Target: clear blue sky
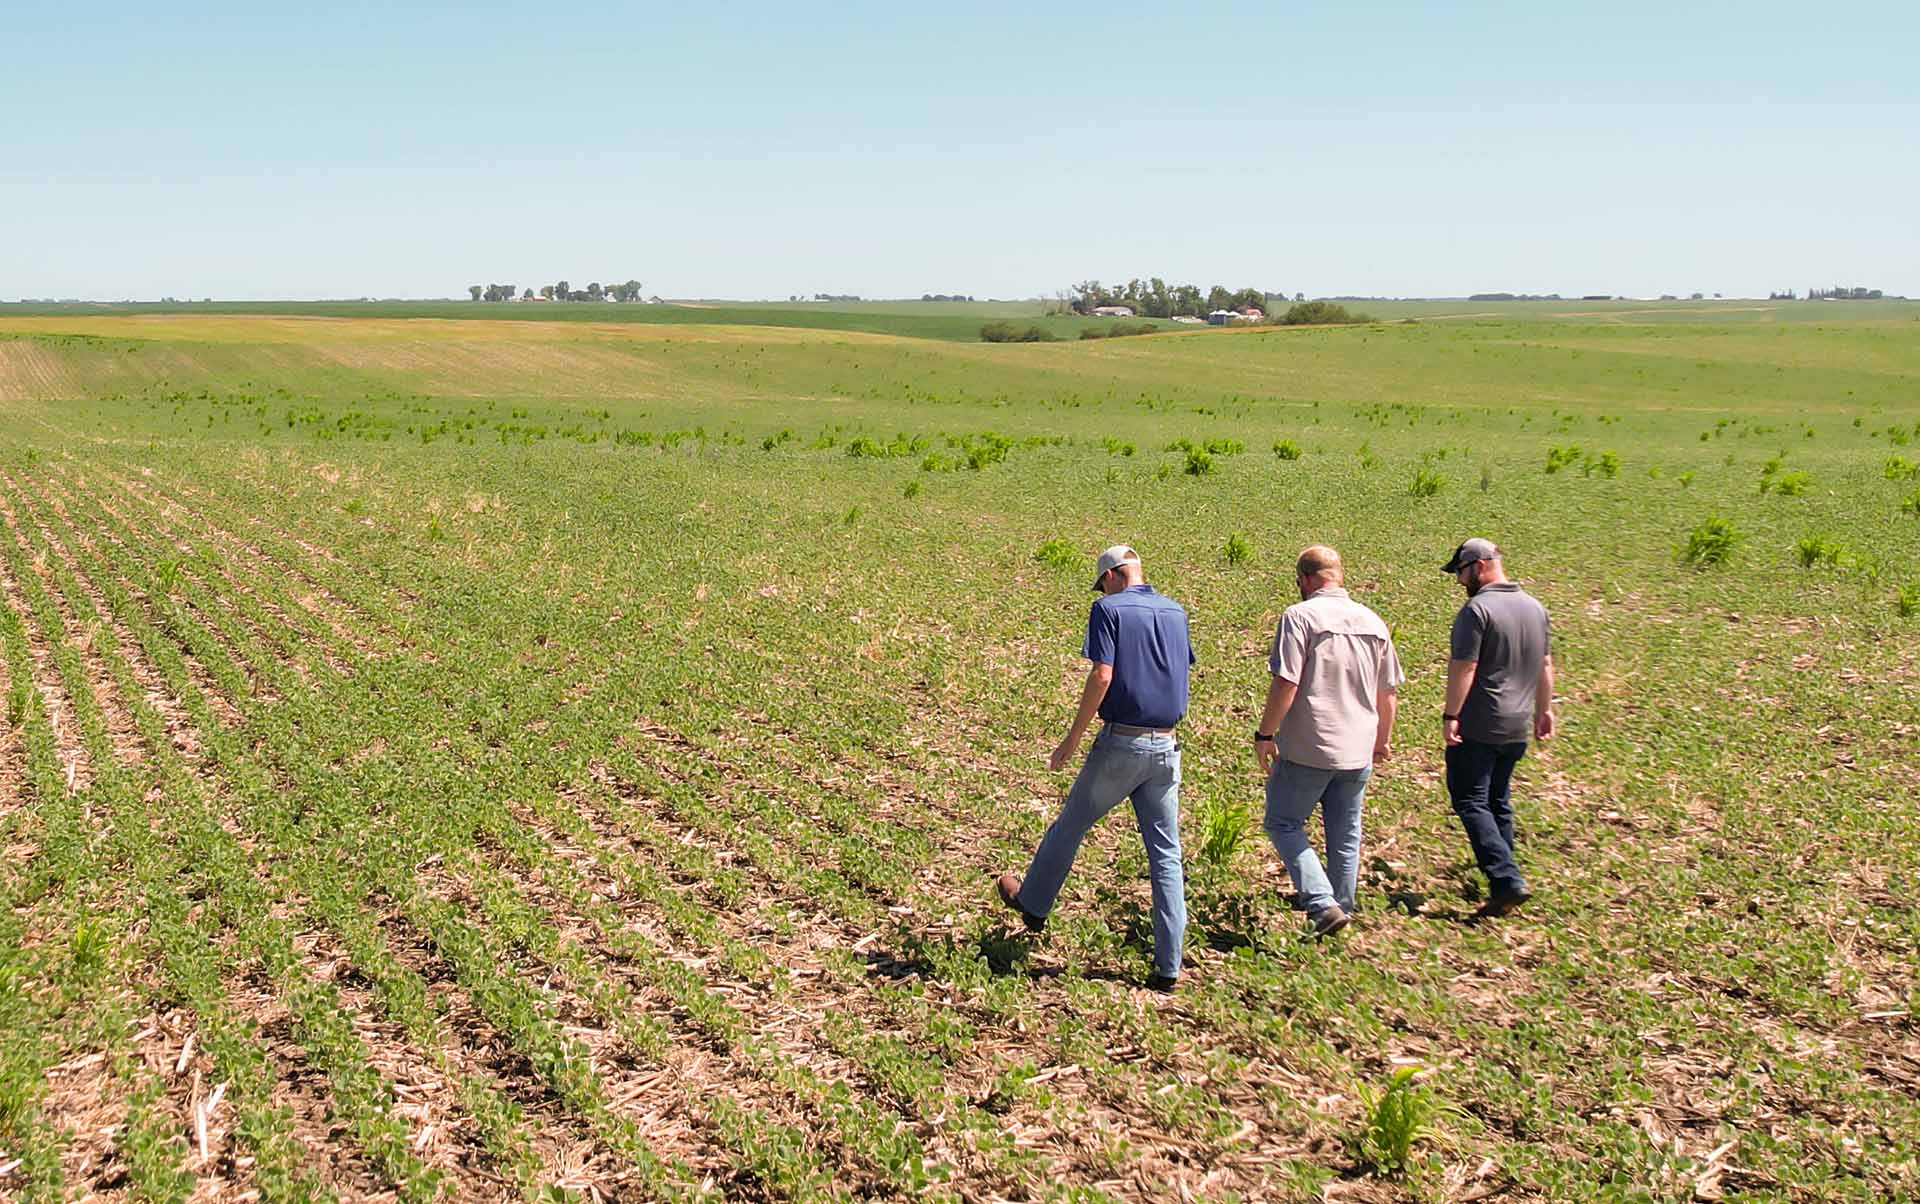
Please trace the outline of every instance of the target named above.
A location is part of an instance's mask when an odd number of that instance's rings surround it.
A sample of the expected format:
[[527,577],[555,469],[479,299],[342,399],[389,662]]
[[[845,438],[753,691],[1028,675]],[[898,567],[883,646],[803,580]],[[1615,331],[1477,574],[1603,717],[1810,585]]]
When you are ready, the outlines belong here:
[[1483,290],[1743,294],[1843,281],[1920,296],[1920,5],[1900,4],[1102,4],[644,5],[11,3],[0,12],[0,296],[285,298],[461,295],[469,282],[639,279],[660,295],[759,298],[801,293],[1041,295],[1083,278],[1144,277],[1322,293],[1444,295]]

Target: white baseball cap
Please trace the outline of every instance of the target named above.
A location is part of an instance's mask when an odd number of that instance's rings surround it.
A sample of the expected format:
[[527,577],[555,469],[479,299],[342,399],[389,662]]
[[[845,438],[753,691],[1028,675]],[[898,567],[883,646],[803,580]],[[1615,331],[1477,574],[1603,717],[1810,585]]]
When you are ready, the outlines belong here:
[[1096,574],[1092,588],[1096,592],[1101,591],[1100,581],[1106,573],[1126,563],[1139,564],[1139,555],[1129,546],[1117,543],[1103,551],[1097,559]]

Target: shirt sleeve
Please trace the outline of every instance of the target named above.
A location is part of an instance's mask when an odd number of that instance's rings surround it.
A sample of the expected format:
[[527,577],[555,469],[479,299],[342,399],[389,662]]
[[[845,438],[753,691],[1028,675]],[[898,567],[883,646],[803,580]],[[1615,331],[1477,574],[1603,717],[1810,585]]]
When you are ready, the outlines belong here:
[[1269,663],[1270,673],[1298,685],[1303,672],[1306,649],[1306,631],[1304,625],[1290,616],[1284,614],[1276,632]]
[[1109,665],[1114,664],[1117,621],[1113,614],[1096,603],[1090,610],[1086,637],[1083,644],[1082,655],[1093,662]]
[[1450,656],[1453,660],[1478,662],[1484,631],[1484,617],[1477,607],[1469,605],[1461,608],[1452,625],[1450,641]]
[[1383,691],[1396,691],[1406,679],[1391,638],[1383,641],[1377,681]]

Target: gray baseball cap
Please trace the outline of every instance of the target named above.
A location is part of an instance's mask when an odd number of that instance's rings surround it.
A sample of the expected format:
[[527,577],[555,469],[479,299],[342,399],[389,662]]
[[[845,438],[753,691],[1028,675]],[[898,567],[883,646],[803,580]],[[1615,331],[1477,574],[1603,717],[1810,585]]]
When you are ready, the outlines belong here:
[[1444,573],[1455,574],[1469,564],[1482,561],[1497,561],[1502,558],[1500,550],[1491,540],[1475,537],[1462,542],[1454,551],[1450,559],[1443,568]]
[[1116,544],[1103,551],[1097,559],[1096,574],[1092,588],[1097,593],[1100,589],[1100,580],[1108,572],[1126,563],[1139,563],[1138,554],[1129,546],[1122,544]]

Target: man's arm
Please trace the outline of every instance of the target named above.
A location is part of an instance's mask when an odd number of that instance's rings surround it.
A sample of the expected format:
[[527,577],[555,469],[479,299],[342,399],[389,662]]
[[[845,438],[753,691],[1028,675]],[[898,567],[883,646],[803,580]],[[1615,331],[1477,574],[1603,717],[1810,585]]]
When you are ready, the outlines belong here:
[[1377,726],[1372,758],[1376,763],[1388,759],[1391,754],[1391,736],[1397,713],[1397,691],[1390,689],[1382,689],[1376,694]]
[[1552,705],[1555,678],[1552,657],[1549,653],[1544,657],[1536,691],[1534,722],[1534,729],[1537,740],[1549,740],[1555,733],[1556,721]]
[[1062,769],[1073,757],[1107,693],[1113,676],[1113,669],[1110,664],[1095,662],[1089,670],[1077,712],[1066,736],[1055,749],[1049,759],[1049,768],[1056,772]]
[[[1277,733],[1297,694],[1298,684],[1276,674],[1271,677],[1270,685],[1262,715],[1257,728],[1257,733],[1272,735]],[[1270,774],[1277,755],[1277,744],[1269,740],[1256,743],[1256,757],[1262,777]]]
[[1449,659],[1444,713],[1450,717],[1443,719],[1443,730],[1444,742],[1448,747],[1462,743],[1458,717],[1467,697],[1477,672],[1477,660]]

